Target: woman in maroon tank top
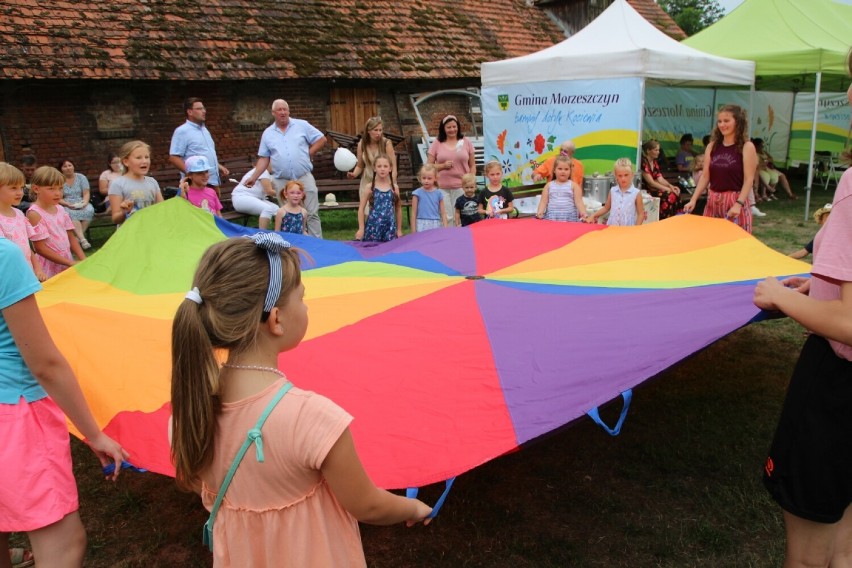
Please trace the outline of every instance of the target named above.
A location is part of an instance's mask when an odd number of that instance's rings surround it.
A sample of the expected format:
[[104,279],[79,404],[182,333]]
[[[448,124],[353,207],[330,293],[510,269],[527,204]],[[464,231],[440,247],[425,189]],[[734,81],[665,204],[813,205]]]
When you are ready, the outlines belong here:
[[751,210],[746,203],[753,186],[757,165],[757,155],[753,143],[746,138],[747,122],[745,111],[737,105],[724,105],[717,114],[717,124],[705,152],[705,165],[697,187],[691,199],[683,208],[688,214],[694,210],[697,201],[709,185],[709,191],[704,212],[704,216],[729,219],[750,233],[752,224]]

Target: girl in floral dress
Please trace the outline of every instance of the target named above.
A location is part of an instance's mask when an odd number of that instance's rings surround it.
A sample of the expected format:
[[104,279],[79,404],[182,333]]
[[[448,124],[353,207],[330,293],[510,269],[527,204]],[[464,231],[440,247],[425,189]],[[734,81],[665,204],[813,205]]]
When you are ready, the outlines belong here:
[[[401,206],[399,197],[392,185],[390,160],[385,156],[379,156],[374,163],[374,180],[371,192],[362,198],[359,207],[358,216],[359,228],[355,236],[356,240],[379,242],[386,242],[402,236],[401,221]],[[369,204],[370,210],[369,217],[365,220],[364,210]]]
[[58,168],[64,176],[63,198],[60,205],[66,208],[74,226],[75,236],[79,241],[83,249],[89,249],[91,245],[85,237],[85,233],[94,216],[94,209],[91,203],[91,194],[89,182],[85,176],[75,172],[73,161],[66,159],[59,163]]
[[664,178],[657,160],[660,154],[660,145],[658,141],[653,139],[646,142],[641,146],[643,151],[641,164],[644,187],[651,196],[660,198],[660,209],[659,216],[660,220],[676,215],[683,209],[680,200],[680,190]]

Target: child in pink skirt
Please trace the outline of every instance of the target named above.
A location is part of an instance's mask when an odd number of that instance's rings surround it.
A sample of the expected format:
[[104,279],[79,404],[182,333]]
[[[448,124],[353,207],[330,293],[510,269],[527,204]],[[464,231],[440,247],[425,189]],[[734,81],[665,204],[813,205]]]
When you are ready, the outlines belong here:
[[58,205],[63,196],[64,175],[58,170],[49,166],[42,166],[35,171],[31,180],[31,192],[35,197],[35,201],[27,211],[27,218],[36,232],[36,236],[32,238],[33,245],[40,260],[45,273],[48,278],[60,273],[86,257],[77,238],[71,218],[63,206]]
[[0,440],[0,515],[0,550],[7,550],[9,532],[27,532],[38,565],[46,567],[78,567],[82,565],[86,543],[85,532],[78,513],[78,495],[72,469],[66,415],[78,429],[104,465],[113,459],[116,466],[111,478],[116,479],[122,462],[127,456],[118,443],[102,432],[92,416],[71,368],[53,342],[45,326],[34,297],[40,286],[19,248],[9,240],[0,237]]

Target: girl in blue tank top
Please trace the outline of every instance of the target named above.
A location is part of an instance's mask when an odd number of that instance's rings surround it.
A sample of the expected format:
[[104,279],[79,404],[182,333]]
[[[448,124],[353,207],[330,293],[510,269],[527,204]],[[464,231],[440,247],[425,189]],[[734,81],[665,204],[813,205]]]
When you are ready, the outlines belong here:
[[300,234],[307,234],[307,210],[301,205],[304,199],[304,191],[303,184],[295,179],[286,183],[284,187],[279,193],[279,199],[283,204],[276,214],[274,227],[275,231]]

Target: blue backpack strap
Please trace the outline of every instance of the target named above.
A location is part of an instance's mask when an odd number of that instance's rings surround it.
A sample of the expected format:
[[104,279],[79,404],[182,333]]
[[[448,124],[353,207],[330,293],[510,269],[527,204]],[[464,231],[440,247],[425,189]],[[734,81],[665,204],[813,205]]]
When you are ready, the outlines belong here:
[[232,479],[246,452],[251,445],[255,444],[257,461],[263,464],[264,458],[261,430],[263,425],[272,411],[283,397],[292,387],[292,383],[287,382],[279,390],[269,403],[259,418],[255,426],[248,431],[246,439],[238,451],[220,487],[209,517],[203,528],[203,542],[212,553],[213,549],[213,528],[216,515]]
[[628,389],[620,394],[623,400],[623,407],[619,418],[615,426],[611,428],[603,422],[599,414],[598,407],[596,407],[587,412],[587,415],[597,424],[603,428],[606,432],[612,436],[617,436],[620,432],[628,412],[632,398],[632,389]]

